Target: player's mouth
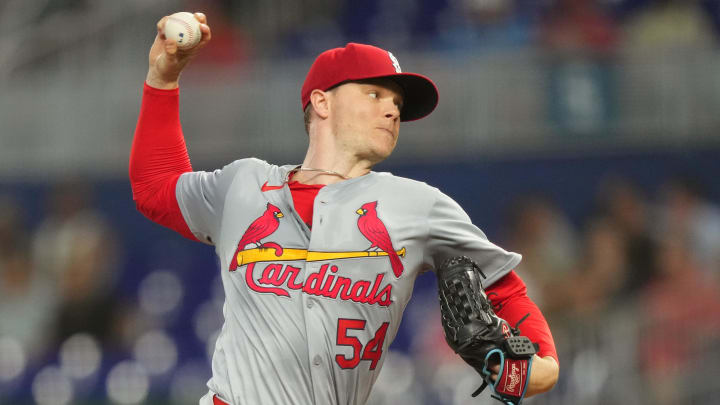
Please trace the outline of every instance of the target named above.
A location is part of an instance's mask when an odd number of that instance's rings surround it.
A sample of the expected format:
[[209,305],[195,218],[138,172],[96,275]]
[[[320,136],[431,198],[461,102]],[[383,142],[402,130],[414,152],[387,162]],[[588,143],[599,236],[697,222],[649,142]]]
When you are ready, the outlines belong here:
[[379,129],[389,134],[393,139],[397,137],[396,136],[395,132],[388,128],[384,127],[377,127],[377,129]]

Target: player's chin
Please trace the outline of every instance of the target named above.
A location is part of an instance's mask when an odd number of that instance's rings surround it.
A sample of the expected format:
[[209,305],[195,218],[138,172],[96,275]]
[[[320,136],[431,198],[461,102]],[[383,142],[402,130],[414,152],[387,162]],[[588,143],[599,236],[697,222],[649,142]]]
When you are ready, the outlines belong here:
[[391,155],[394,150],[396,143],[394,140],[386,140],[386,142],[380,142],[375,146],[374,151],[374,155],[376,155],[379,162],[386,159]]
[[369,150],[368,150],[363,154],[362,158],[372,163],[373,165],[381,162],[388,158],[391,154],[393,148],[389,147],[375,147]]
[[394,149],[397,143],[398,139],[398,134],[386,129],[378,129],[378,133],[375,138],[375,142],[377,147],[387,149],[390,153]]

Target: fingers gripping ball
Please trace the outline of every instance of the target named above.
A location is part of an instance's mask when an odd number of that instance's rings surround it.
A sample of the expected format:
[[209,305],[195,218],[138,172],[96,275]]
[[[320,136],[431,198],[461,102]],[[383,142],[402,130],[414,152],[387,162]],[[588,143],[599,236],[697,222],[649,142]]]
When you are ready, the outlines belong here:
[[199,22],[192,13],[186,12],[180,12],[170,15],[166,21],[164,29],[164,35],[168,38],[176,41],[178,48],[184,50],[192,48],[200,42],[202,35]]
[[[481,284],[481,278],[485,277],[479,267],[469,257],[459,256],[447,260],[437,270],[441,319],[447,343],[461,358],[478,372],[483,380],[482,386],[472,395],[476,396],[489,384],[494,392],[493,397],[501,401],[505,404],[516,405],[520,404],[525,394],[533,357],[538,348],[526,337],[520,336],[517,327],[513,328],[495,314]],[[498,367],[499,371],[496,379],[492,367]]]

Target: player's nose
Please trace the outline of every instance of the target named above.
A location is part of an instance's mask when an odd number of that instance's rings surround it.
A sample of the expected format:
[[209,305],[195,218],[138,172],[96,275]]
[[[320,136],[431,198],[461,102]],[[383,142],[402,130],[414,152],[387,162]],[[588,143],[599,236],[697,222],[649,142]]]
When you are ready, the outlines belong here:
[[385,117],[394,120],[399,119],[400,115],[400,109],[398,105],[393,102],[390,102],[385,109]]

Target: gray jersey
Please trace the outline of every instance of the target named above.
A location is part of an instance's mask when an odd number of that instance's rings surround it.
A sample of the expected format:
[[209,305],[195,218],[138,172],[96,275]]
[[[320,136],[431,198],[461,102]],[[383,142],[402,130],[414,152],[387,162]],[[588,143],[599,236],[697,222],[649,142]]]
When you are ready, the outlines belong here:
[[[520,255],[506,251],[488,241],[458,204],[438,190],[423,183],[378,172],[329,185],[321,189],[315,199],[312,232],[296,212],[287,182],[288,174],[295,166],[277,166],[255,159],[242,159],[214,172],[194,172],[181,175],[176,192],[178,203],[189,228],[201,240],[213,244],[220,259],[225,295],[224,324],[216,344],[212,362],[212,377],[208,383],[210,390],[232,404],[364,404],[385,360],[387,349],[397,333],[404,309],[411,296],[415,279],[421,272],[433,269],[448,257],[463,254],[475,259],[492,283],[513,269],[520,261]],[[212,404],[209,395],[200,404]]]

